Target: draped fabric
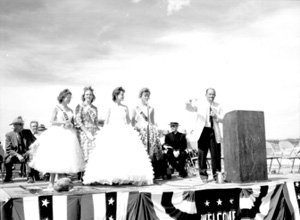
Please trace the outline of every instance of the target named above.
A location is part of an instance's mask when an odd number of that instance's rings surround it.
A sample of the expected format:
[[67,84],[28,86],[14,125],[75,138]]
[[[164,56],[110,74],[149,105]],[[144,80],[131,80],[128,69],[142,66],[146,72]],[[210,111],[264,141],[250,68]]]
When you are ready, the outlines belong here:
[[117,219],[132,220],[172,220],[176,219],[185,220],[214,219],[251,219],[260,220],[264,219],[269,220],[279,219],[290,220],[300,220],[300,214],[299,210],[300,202],[300,182],[286,182],[284,183],[272,183],[257,185],[230,188],[226,187],[215,189],[196,189],[190,190],[178,189],[174,191],[156,191],[151,192],[141,191],[129,191],[123,190],[116,192],[111,191],[107,192],[100,192],[91,194],[79,195],[70,193],[69,195],[44,195],[4,200],[0,199],[1,211],[1,219],[28,220],[55,219],[53,220],[83,220],[102,219],[113,220]]

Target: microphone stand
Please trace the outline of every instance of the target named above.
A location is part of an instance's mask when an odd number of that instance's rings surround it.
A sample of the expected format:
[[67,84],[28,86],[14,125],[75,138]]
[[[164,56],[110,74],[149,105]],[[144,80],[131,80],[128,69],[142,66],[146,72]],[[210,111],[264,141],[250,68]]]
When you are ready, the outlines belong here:
[[146,103],[147,111],[147,116],[148,120],[147,127],[147,150],[149,157],[150,155],[150,123],[149,125],[150,121],[149,112],[149,108],[148,103]]

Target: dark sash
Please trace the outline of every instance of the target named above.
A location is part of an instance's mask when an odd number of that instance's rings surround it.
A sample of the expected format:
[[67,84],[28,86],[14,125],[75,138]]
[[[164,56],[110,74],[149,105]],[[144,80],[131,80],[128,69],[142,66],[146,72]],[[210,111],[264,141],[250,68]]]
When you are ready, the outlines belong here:
[[148,122],[148,118],[144,113],[139,107],[138,105],[136,108],[139,113],[144,119],[144,120]]

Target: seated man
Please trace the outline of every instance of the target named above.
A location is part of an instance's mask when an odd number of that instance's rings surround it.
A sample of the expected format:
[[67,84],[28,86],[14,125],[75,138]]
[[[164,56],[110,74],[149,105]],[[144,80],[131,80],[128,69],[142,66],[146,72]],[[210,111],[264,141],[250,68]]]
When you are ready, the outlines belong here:
[[19,162],[26,163],[26,169],[28,181],[29,183],[33,183],[34,181],[34,176],[36,172],[36,171],[28,166],[26,162],[28,161],[29,157],[29,152],[28,154],[29,147],[36,139],[30,130],[26,129],[23,129],[24,123],[23,119],[20,116],[14,120],[10,125],[13,125],[13,131],[7,133],[6,136],[6,155],[4,161],[6,169],[6,176],[4,180],[4,182],[11,182],[12,174],[12,168],[14,163]]
[[170,124],[171,130],[172,132],[167,134],[165,137],[165,142],[164,146],[167,151],[166,156],[169,163],[172,167],[178,171],[180,176],[182,177],[186,177],[187,173],[185,169],[185,165],[187,157],[186,149],[187,147],[187,142],[185,134],[178,132],[178,126],[179,126],[178,122],[171,122]]
[[39,125],[38,121],[31,121],[30,124],[30,129],[33,135],[36,137],[39,135],[38,129]]

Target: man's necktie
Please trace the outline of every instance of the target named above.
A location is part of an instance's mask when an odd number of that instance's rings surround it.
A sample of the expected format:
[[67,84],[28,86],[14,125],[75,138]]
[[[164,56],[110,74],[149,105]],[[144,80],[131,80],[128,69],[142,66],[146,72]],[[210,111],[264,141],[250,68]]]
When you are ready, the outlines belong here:
[[176,134],[178,133],[173,133],[175,143],[176,141],[177,143],[177,135]]
[[[213,128],[213,117],[211,115],[209,119],[210,121],[210,127]],[[212,109],[210,106],[209,114],[210,112],[211,114]]]
[[19,145],[21,145],[21,138],[20,133],[16,133],[18,144]]
[[22,134],[23,133],[19,133],[18,135],[19,137],[19,142],[20,140],[19,144],[23,150],[25,146],[24,141]]

